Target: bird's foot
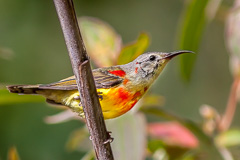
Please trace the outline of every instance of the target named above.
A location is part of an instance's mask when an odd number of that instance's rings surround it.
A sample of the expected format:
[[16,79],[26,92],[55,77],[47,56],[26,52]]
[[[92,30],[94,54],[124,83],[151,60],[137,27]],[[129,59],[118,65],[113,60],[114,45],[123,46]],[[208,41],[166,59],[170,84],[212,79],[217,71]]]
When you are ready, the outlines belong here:
[[[103,142],[103,144],[112,143],[114,139],[115,138],[111,137],[111,133],[113,132],[109,131],[107,133],[107,137],[108,139],[107,140]],[[90,136],[89,137],[89,138],[92,142],[92,137]]]
[[107,140],[103,142],[103,144],[112,143],[114,139],[115,138],[111,137],[111,133],[113,133],[111,131],[107,131],[107,137],[108,139]]
[[98,96],[98,97],[100,100],[101,102],[103,99],[103,95],[102,94],[104,93],[100,92],[97,92]]

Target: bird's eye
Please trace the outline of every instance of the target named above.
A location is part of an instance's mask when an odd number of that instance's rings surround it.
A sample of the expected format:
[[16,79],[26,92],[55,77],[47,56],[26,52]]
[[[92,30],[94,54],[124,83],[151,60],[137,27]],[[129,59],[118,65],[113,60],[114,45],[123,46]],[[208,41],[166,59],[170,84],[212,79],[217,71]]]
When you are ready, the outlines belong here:
[[156,58],[157,57],[153,55],[152,54],[149,58],[150,61],[154,61]]

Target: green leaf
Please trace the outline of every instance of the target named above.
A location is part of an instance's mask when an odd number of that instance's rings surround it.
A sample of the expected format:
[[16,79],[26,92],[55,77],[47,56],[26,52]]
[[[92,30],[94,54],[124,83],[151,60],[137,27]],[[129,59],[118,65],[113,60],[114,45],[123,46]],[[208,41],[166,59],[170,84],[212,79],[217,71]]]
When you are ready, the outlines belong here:
[[240,145],[240,130],[238,129],[232,129],[225,132],[221,133],[219,133],[221,134],[216,137],[216,141],[220,146],[229,147],[233,146]]
[[114,137],[114,141],[111,144],[114,156],[115,159],[120,160],[137,160],[144,159],[145,155],[145,151],[147,142],[146,143],[147,138],[146,131],[146,121],[145,117],[142,113],[130,114],[128,113],[118,118],[112,120],[106,121],[107,127],[108,125],[108,130],[112,132],[112,137]]
[[151,94],[153,93],[149,94],[148,94],[143,97],[142,96],[141,102],[142,100],[142,106],[146,107],[149,106],[163,106],[165,102],[165,98],[162,96],[155,94]]
[[95,158],[95,154],[93,150],[91,150],[87,152],[81,160],[94,160]]
[[[206,19],[206,13],[205,15],[207,5],[209,0],[191,0],[193,1],[189,1],[189,3],[183,15],[184,19],[180,22],[182,25],[180,31],[179,41],[178,45],[180,49],[186,50],[190,50],[196,52],[198,51],[199,46],[203,30],[205,25]],[[191,75],[192,70],[196,59],[196,55],[182,55],[180,59],[182,77],[186,80],[189,80]]]
[[86,126],[85,126],[81,128],[76,130],[71,133],[66,145],[67,150],[70,151],[79,150],[84,151],[88,151],[92,149],[92,148],[89,138],[90,135],[89,134]]
[[91,58],[98,67],[106,67],[110,66],[115,65],[122,46],[122,43],[121,38],[110,25],[103,21],[96,18],[88,17],[82,17],[78,19],[79,24],[83,38],[87,51]]
[[150,139],[148,142],[148,148],[150,152],[154,152],[158,149],[160,148],[164,148],[165,146],[164,142],[158,139]]
[[119,56],[117,64],[119,65],[128,63],[130,62],[136,58],[140,55],[146,50],[149,45],[150,41],[149,35],[145,33],[141,33],[138,38],[137,41],[123,47]]
[[8,93],[10,92],[6,89],[0,89],[0,105],[8,105],[22,103],[36,103],[43,102],[46,100],[43,97],[34,95],[20,95],[12,93]]
[[84,120],[82,119],[73,112],[72,110],[67,109],[63,111],[50,116],[46,116],[44,119],[44,121],[48,124],[55,124],[62,123],[72,120]]
[[187,128],[196,136],[199,141],[199,154],[204,154],[204,158],[207,159],[211,160],[215,159],[220,160],[224,160],[220,152],[216,146],[215,147],[214,139],[211,139],[213,138],[207,136],[197,124],[190,120],[185,119],[178,117],[163,110],[159,108],[148,108],[144,107],[146,108],[141,108],[141,112],[142,111],[145,113],[151,114],[156,116],[158,117],[165,118],[169,120],[173,120],[178,122],[185,126]]
[[184,159],[179,157],[185,157],[186,153],[190,150],[189,149],[181,147],[167,145],[162,141],[158,139],[150,139],[148,142],[148,150],[154,155],[152,156],[156,155],[156,153],[159,149],[163,149],[165,150],[168,157],[168,159],[173,160],[177,160],[175,159],[181,160],[179,159],[183,160]]

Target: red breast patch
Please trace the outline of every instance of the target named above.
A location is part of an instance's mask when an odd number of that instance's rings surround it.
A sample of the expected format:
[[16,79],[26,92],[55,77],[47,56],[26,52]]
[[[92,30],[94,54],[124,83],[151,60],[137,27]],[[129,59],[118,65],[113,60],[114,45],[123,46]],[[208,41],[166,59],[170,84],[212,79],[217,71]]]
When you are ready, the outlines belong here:
[[129,91],[125,91],[123,88],[119,88],[118,91],[118,93],[119,97],[122,101],[127,100],[131,97],[128,96],[130,96],[128,92]]

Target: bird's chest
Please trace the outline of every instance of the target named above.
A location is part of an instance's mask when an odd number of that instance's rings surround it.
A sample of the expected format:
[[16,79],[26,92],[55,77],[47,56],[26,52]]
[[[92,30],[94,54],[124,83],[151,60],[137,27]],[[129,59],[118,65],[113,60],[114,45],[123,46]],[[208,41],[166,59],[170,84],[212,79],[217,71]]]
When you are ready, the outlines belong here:
[[139,88],[132,90],[134,89],[129,90],[124,87],[119,86],[119,87],[107,89],[98,89],[98,91],[102,97],[102,99],[100,102],[102,107],[103,113],[105,118],[113,118],[121,115],[125,113],[131,109],[138,101],[143,95],[145,93],[146,89],[147,88]]

